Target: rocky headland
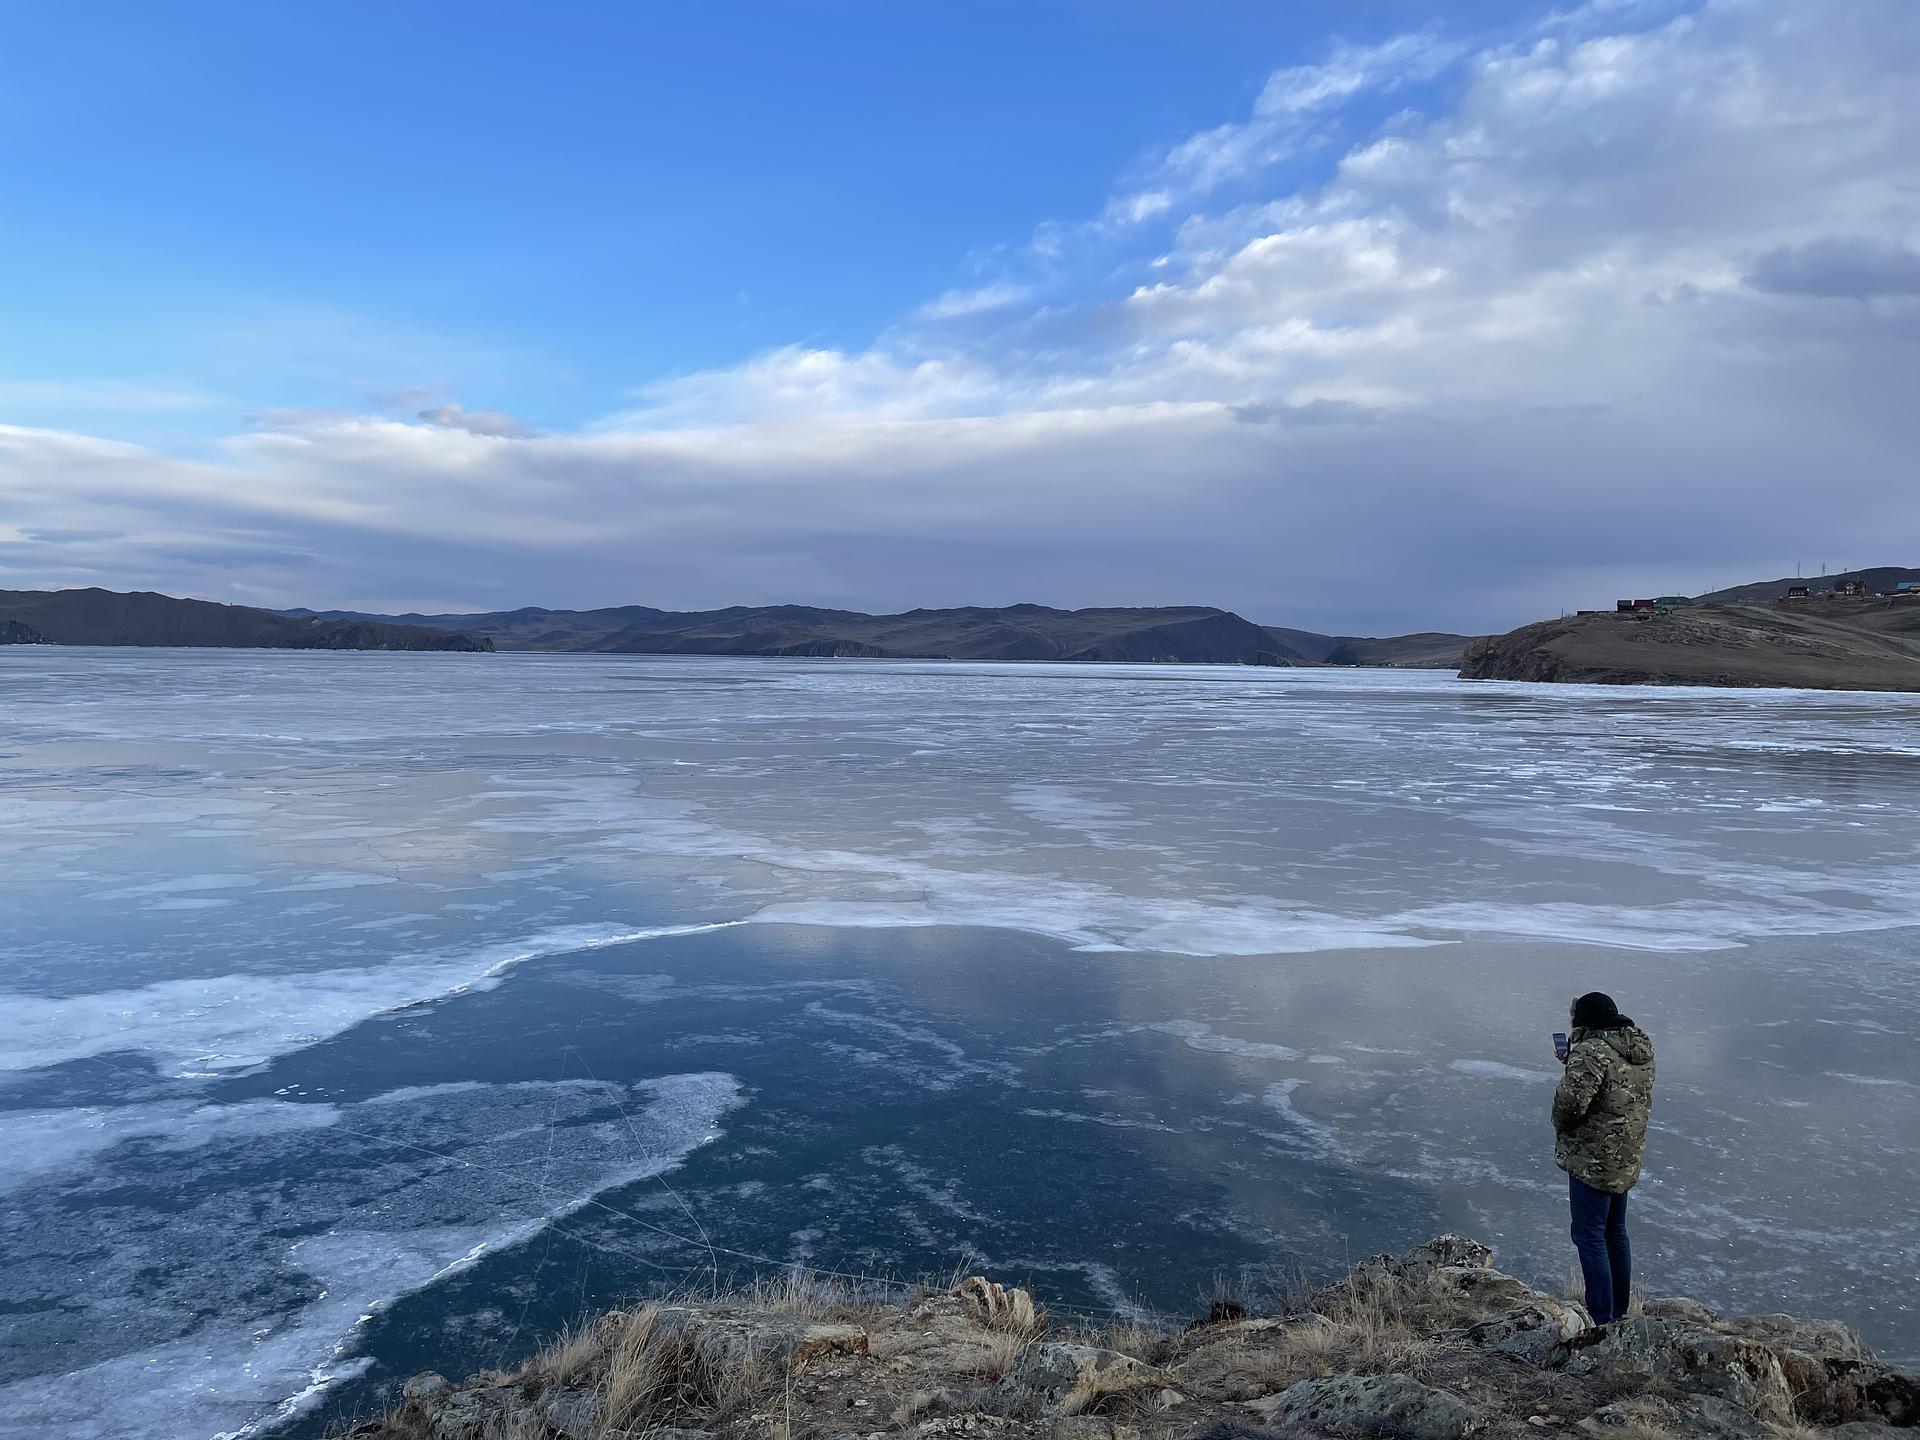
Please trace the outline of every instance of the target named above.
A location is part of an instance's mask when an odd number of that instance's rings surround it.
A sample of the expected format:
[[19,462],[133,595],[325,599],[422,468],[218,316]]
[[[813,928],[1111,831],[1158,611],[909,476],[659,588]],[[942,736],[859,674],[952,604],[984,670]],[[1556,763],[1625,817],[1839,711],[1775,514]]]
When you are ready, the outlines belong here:
[[1267,1440],[1283,1436],[1449,1440],[1558,1435],[1581,1440],[1892,1440],[1920,1423],[1920,1379],[1881,1363],[1847,1324],[1777,1315],[1726,1317],[1690,1299],[1644,1299],[1624,1320],[1596,1328],[1580,1305],[1499,1272],[1487,1246],[1448,1234],[1398,1256],[1374,1256],[1337,1281],[1260,1316],[1224,1297],[1188,1324],[1129,1319],[1101,1325],[1045,1314],[1026,1292],[973,1276],[956,1286],[876,1296],[801,1277],[722,1297],[651,1302],[592,1318],[514,1371],[482,1373],[457,1384],[431,1372],[410,1378],[390,1413],[342,1432],[359,1440],[871,1440],[881,1437],[1001,1437],[1005,1440]]
[[1530,624],[1503,635],[1481,638],[1468,646],[1459,674],[1465,679],[1607,684],[1654,684],[1899,691],[1920,691],[1920,601],[1865,600],[1796,606],[1741,604],[1693,604],[1658,613],[1648,610],[1583,614]]

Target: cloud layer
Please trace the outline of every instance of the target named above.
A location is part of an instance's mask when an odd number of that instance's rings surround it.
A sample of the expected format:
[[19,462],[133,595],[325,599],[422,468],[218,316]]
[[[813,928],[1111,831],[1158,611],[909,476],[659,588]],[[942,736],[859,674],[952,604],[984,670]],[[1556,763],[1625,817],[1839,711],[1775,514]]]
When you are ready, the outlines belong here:
[[[538,433],[509,416],[442,401],[405,420],[289,411],[198,459],[60,432],[0,426],[0,584],[136,585],[266,603],[452,607],[637,601],[671,606],[790,600],[885,608],[965,602],[1222,603],[1263,621],[1351,631],[1500,627],[1633,590],[1693,590],[1809,564],[1920,563],[1920,501],[1907,477],[1917,438],[1911,382],[1920,358],[1919,9],[1904,0],[1717,0],[1694,7],[1592,4],[1531,31],[1474,43],[1428,32],[1275,73],[1252,112],[1170,144],[1117,184],[1103,215],[1049,225],[979,282],[934,297],[861,352],[790,346],[723,368],[640,385],[630,408],[579,434]],[[1358,127],[1303,186],[1300,155]]]

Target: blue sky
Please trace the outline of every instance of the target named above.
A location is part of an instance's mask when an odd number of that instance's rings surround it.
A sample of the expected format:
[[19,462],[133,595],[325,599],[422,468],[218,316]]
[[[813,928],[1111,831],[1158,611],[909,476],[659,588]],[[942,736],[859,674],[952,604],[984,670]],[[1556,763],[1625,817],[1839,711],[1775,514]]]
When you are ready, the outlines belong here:
[[[275,406],[360,405],[375,393],[437,385],[551,428],[589,423],[646,380],[725,364],[786,343],[858,348],[929,297],[996,269],[995,255],[1048,221],[1098,215],[1114,179],[1163,143],[1248,108],[1277,64],[1321,59],[1334,33],[1365,44],[1425,25],[1458,30],[1438,7],[1408,4],[1140,3],[795,3],[553,6],[535,19],[523,5],[106,5],[29,7],[10,26],[18,66],[0,100],[0,162],[9,178],[5,246],[22,284],[0,300],[5,374],[77,387],[47,418],[72,418],[80,390],[106,376],[156,392],[203,390],[210,404],[172,422],[98,410],[103,433],[192,435]],[[1303,179],[1338,158],[1325,148],[1293,162]]]
[[[1724,524],[1729,475],[1786,486],[1810,466],[1843,465],[1892,495],[1909,428],[1891,375],[1913,358],[1914,133],[1915,8],[1899,0],[1596,0],[1581,6],[1346,2],[822,4],[29,6],[12,17],[0,105],[0,470],[14,525],[0,540],[0,585],[132,584],[262,603],[453,606],[790,600],[889,608],[939,603],[1208,601],[1321,628],[1484,627],[1639,590],[1771,575],[1797,559],[1898,562],[1884,538],[1910,511],[1841,517],[1780,522]],[[1681,533],[1583,533],[1596,485],[1663,495]],[[1331,600],[1331,578],[1363,568],[1421,576],[1428,598]]]

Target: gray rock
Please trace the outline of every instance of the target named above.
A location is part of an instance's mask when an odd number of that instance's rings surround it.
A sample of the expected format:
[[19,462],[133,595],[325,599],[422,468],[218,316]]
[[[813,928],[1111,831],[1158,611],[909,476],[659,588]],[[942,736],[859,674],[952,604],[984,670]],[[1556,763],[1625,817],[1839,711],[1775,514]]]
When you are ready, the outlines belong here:
[[1601,1438],[1629,1426],[1640,1430],[1650,1426],[1677,1435],[1709,1440],[1763,1440],[1771,1434],[1767,1426],[1743,1409],[1713,1397],[1699,1397],[1687,1408],[1651,1396],[1607,1405],[1579,1423],[1581,1428]]
[[1667,1297],[1646,1300],[1642,1306],[1642,1314],[1656,1318],[1668,1319],[1703,1325],[1712,1325],[1717,1319],[1717,1314],[1701,1303],[1685,1297]]
[[1729,1402],[1765,1420],[1784,1424],[1792,1418],[1793,1394],[1776,1354],[1764,1344],[1684,1322],[1643,1316],[1627,1318],[1574,1337],[1565,1369],[1574,1374],[1612,1371],[1658,1378],[1689,1394],[1712,1396]]
[[1410,1440],[1460,1440],[1480,1427],[1479,1419],[1466,1403],[1451,1394],[1397,1374],[1369,1376],[1350,1374],[1301,1381],[1280,1394],[1247,1403],[1245,1407],[1279,1428],[1304,1427],[1322,1429],[1378,1431],[1389,1430]]
[[1103,1417],[1093,1416],[1060,1417],[1054,1421],[1049,1433],[1049,1440],[1114,1440],[1115,1428],[1112,1422]]
[[1545,1302],[1556,1301],[1556,1297],[1537,1291],[1520,1279],[1491,1268],[1469,1267],[1440,1267],[1430,1273],[1427,1283],[1439,1285],[1486,1311],[1540,1301]]
[[408,1379],[402,1387],[402,1395],[405,1400],[426,1403],[452,1390],[451,1382],[437,1372],[423,1372]]
[[602,1395],[595,1390],[571,1387],[557,1387],[546,1390],[537,1403],[537,1411],[550,1427],[566,1440],[596,1440],[600,1433],[604,1402]]
[[1858,1332],[1850,1326],[1835,1320],[1802,1320],[1785,1313],[1719,1319],[1715,1328],[1781,1348],[1797,1351],[1822,1359],[1871,1361],[1875,1358]]
[[1831,1427],[1822,1433],[1826,1440],[1893,1440],[1890,1427],[1881,1423],[1854,1421]]
[[1790,1384],[1795,1388],[1797,1412],[1801,1418],[1823,1425],[1882,1421],[1898,1427],[1920,1426],[1920,1379],[1872,1360],[1820,1359],[1800,1351],[1784,1350],[1779,1353]]
[[1119,1352],[1094,1347],[1060,1342],[1044,1342],[1023,1347],[1001,1377],[987,1388],[981,1408],[996,1415],[1029,1415],[1056,1412],[1073,1393],[1084,1389],[1110,1393],[1117,1390],[1165,1385],[1172,1377]]
[[537,1424],[532,1406],[516,1386],[483,1386],[452,1390],[443,1396],[432,1414],[428,1432],[435,1440],[483,1440],[494,1432]]
[[1445,1234],[1426,1241],[1397,1257],[1382,1253],[1363,1261],[1351,1271],[1344,1284],[1395,1283],[1411,1286],[1422,1283],[1436,1271],[1444,1269],[1491,1270],[1494,1251],[1483,1244],[1452,1234]]
[[860,1325],[816,1323],[794,1314],[752,1306],[718,1308],[693,1304],[660,1306],[660,1325],[664,1333],[680,1335],[703,1362],[719,1371],[770,1370],[790,1364],[798,1365],[832,1356],[862,1353],[868,1349],[869,1335]]
[[1377,1255],[1356,1266],[1346,1277],[1319,1293],[1324,1303],[1384,1290],[1406,1291],[1427,1290],[1457,1295],[1482,1315],[1534,1301],[1553,1301],[1521,1280],[1492,1268],[1493,1250],[1482,1244],[1453,1235],[1441,1235],[1399,1256]]
[[1412,1274],[1439,1268],[1492,1269],[1494,1254],[1492,1248],[1482,1243],[1448,1232],[1424,1242],[1405,1253],[1399,1260],[1402,1268]]
[[1189,1436],[1187,1440],[1297,1440],[1297,1437],[1252,1422],[1232,1419],[1217,1419],[1200,1431]]
[[1542,1297],[1508,1309],[1467,1329],[1462,1338],[1470,1346],[1542,1367],[1555,1363],[1567,1341],[1591,1328],[1591,1320],[1583,1306]]

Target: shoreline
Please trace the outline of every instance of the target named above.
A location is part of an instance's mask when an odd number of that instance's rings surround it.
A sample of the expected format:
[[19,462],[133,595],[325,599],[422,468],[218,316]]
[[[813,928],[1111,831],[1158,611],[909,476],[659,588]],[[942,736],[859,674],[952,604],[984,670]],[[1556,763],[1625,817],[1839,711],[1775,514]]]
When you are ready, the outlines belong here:
[[1622,1321],[1596,1328],[1581,1305],[1494,1270],[1491,1248],[1446,1234],[1398,1255],[1374,1255],[1328,1286],[1303,1287],[1263,1314],[1219,1287],[1193,1316],[1050,1314],[1028,1292],[977,1275],[948,1285],[874,1289],[797,1269],[738,1291],[645,1298],[582,1319],[512,1370],[483,1371],[456,1384],[433,1370],[388,1383],[383,1417],[335,1424],[327,1434],[357,1440],[575,1440],[643,1436],[656,1440],[822,1440],[989,1435],[1011,1440],[1275,1440],[1282,1436],[1397,1435],[1418,1440],[1499,1440],[1544,1434],[1596,1440],[1896,1440],[1920,1422],[1920,1378],[1879,1361],[1846,1323],[1781,1315],[1721,1316],[1689,1298],[1640,1298]]

